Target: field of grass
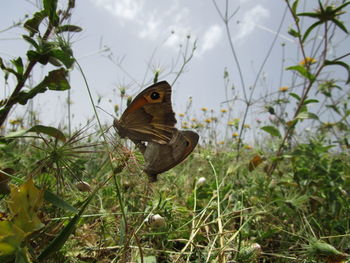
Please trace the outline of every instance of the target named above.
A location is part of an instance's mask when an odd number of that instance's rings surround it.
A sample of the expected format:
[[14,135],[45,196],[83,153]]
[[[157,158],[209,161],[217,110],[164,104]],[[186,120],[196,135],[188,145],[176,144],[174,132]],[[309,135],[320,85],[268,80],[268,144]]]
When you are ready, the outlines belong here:
[[[295,19],[295,27],[288,33],[298,39],[303,59],[297,64],[287,69],[294,74],[296,82],[280,88],[264,108],[272,116],[268,123],[248,124],[246,116],[252,104],[251,98],[246,97],[246,115],[239,119],[231,119],[232,108],[222,109],[217,112],[202,108],[196,119],[189,115],[191,105],[185,112],[176,115],[180,128],[195,130],[201,137],[199,144],[186,160],[172,169],[160,175],[157,182],[151,182],[142,171],[144,162],[142,154],[128,139],[121,139],[112,127],[100,123],[99,119],[73,132],[68,128],[61,129],[36,124],[32,118],[11,119],[10,111],[17,104],[24,105],[38,94],[51,90],[66,90],[70,88],[67,76],[69,70],[76,62],[71,49],[60,34],[78,32],[80,27],[64,24],[72,6],[67,7],[66,13],[57,11],[55,1],[43,1],[43,9],[28,19],[23,25],[30,33],[23,39],[32,45],[26,57],[0,63],[5,78],[13,77],[16,83],[11,94],[0,102],[0,122],[2,134],[0,138],[0,262],[146,262],[236,262],[240,263],[271,262],[337,263],[350,261],[350,209],[349,98],[350,67],[345,60],[349,54],[336,58],[325,56],[335,31],[348,35],[346,27],[339,18],[350,2],[344,1],[336,6],[319,1],[317,10],[298,12],[298,1],[285,3]],[[36,64],[46,65],[48,63],[58,67],[48,73],[39,84],[26,91],[22,90]],[[317,26],[325,26],[324,37],[320,42],[320,48],[308,57],[306,44]],[[312,112],[314,103],[334,117],[332,122],[323,120]],[[328,70],[329,66],[341,68],[344,75],[336,81]],[[309,28],[302,29],[299,20],[302,16],[316,20]],[[43,20],[47,22],[47,29],[38,37],[38,27]],[[258,130],[263,133],[253,142],[248,135]],[[118,105],[115,113],[119,116],[124,105]],[[313,130],[304,129],[306,121]],[[157,81],[159,72],[155,72],[153,77]],[[191,55],[184,62],[184,66],[190,61]],[[225,74],[225,81],[229,82],[229,76]],[[120,90],[122,99],[126,91]],[[299,89],[293,89],[297,82]]]
[[[21,186],[24,174],[33,177],[37,187],[50,191],[50,195],[44,194],[44,203],[34,198],[26,205],[35,207],[40,202],[36,210],[27,212],[29,217],[38,219],[43,225],[25,239],[22,253],[28,253],[34,256],[47,251],[52,262],[143,262],[157,262],[203,262],[344,262],[349,251],[349,206],[350,162],[348,153],[332,152],[320,138],[308,141],[293,148],[271,176],[266,174],[267,160],[254,168],[253,162],[259,154],[253,149],[244,149],[241,153],[244,157],[237,161],[233,143],[223,148],[200,145],[184,163],[160,176],[157,183],[149,183],[147,178],[141,171],[142,158],[137,151],[131,151],[118,143],[112,153],[112,164],[102,145],[90,146],[89,138],[78,137],[64,144],[56,140],[34,139],[15,139],[1,149],[2,165],[6,164],[7,173],[14,176],[10,182]],[[23,202],[12,194],[2,199],[2,208],[14,201],[18,207]],[[3,217],[10,219],[14,212],[10,209]],[[81,180],[90,185],[83,188]]]

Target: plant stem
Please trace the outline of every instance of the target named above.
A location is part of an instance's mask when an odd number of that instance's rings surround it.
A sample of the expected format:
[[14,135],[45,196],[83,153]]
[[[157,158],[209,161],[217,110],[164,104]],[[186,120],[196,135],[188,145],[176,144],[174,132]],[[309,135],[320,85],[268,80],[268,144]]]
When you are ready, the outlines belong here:
[[[32,71],[34,67],[37,62],[37,60],[31,60],[28,65],[22,77],[17,77],[18,82],[15,89],[7,101],[6,105],[4,107],[1,111],[0,116],[0,126],[2,126],[7,118],[8,115],[12,107],[17,103],[17,99],[16,98],[19,93],[24,86]],[[50,22],[42,38],[45,42],[47,40],[50,35],[53,28],[52,24]]]
[[[309,83],[303,91],[302,96],[299,102],[296,112],[295,112],[292,120],[296,119],[302,109],[310,91],[317,78],[323,69],[324,68],[327,54],[328,42],[328,27],[327,23],[325,23],[324,46],[323,55],[321,64],[314,75],[312,79],[309,79]],[[295,126],[295,124],[288,126],[288,127],[277,151],[275,159],[269,167],[267,173],[270,177],[278,165],[279,160],[283,153],[283,149],[286,141],[292,134]],[[299,24],[299,19],[293,11],[288,1],[286,1],[288,7],[293,16],[294,20],[299,32],[301,31]],[[301,34],[298,38],[304,59],[306,62],[306,54],[304,50],[304,46],[302,41]],[[310,70],[310,64],[306,63],[305,65],[308,71]]]
[[215,176],[216,184],[217,205],[217,218],[218,228],[219,234],[218,232],[219,237],[220,247],[221,250],[218,256],[218,262],[221,263],[225,263],[226,261],[225,257],[224,256],[224,249],[223,249],[225,245],[224,240],[223,231],[223,227],[221,218],[220,197],[220,188],[218,178],[218,176],[215,168],[211,161],[209,159],[209,163]]
[[0,125],[1,127],[4,123],[13,105],[17,103],[16,97],[24,86],[24,85],[30,74],[37,61],[30,61],[21,79],[19,79],[15,89],[12,93],[4,107],[0,115]]

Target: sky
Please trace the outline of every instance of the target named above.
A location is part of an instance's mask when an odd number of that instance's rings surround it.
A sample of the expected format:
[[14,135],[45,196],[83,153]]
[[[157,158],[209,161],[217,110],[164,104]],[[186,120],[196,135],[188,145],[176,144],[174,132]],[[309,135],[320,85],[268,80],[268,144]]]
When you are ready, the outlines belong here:
[[[173,86],[173,106],[176,113],[185,113],[188,99],[192,97],[192,109],[189,113],[195,117],[201,114],[200,110],[203,106],[217,111],[228,106],[224,102],[233,97],[231,93],[225,91],[224,69],[228,72],[237,97],[243,97],[242,86],[229,44],[225,26],[211,0],[87,0],[77,1],[70,23],[82,27],[84,31],[73,35],[71,39],[73,52],[84,72],[97,105],[98,98],[101,108],[114,115],[114,105],[120,103],[119,87],[127,87],[127,95],[135,95],[152,82],[155,70],[160,70],[159,80],[166,80],[171,84],[175,79],[176,73],[180,68],[188,43],[187,55],[190,51],[196,42],[196,49],[193,56]],[[277,90],[281,86],[289,85],[290,80],[286,77],[281,79],[282,55],[282,43],[285,44],[285,53],[284,67],[298,63],[298,43],[286,32],[292,24],[290,14],[283,17],[286,6],[284,1],[258,0],[229,1],[229,13],[236,12],[230,22],[231,36],[242,71],[244,81],[247,88],[252,86],[282,21],[282,27],[271,53],[266,63],[255,93],[257,98]],[[20,37],[25,31],[19,27],[5,32],[1,31],[23,18],[27,14],[31,14],[37,10],[36,1],[16,0],[3,5],[0,18],[0,57],[7,60],[19,55],[25,57],[27,46]],[[49,91],[34,100],[33,107],[39,114],[44,125],[59,125],[66,122],[67,114],[67,93]],[[82,123],[92,116],[93,112],[84,81],[76,66],[70,77],[73,120],[73,126]],[[332,52],[342,54],[346,46],[350,46],[349,39],[343,35],[338,38],[340,47]],[[234,105],[233,118],[241,118],[243,113],[242,102]],[[223,13],[225,9],[225,0],[216,0],[218,7]],[[104,121],[112,123],[111,117],[100,111],[100,116]],[[253,110],[250,116],[252,121],[258,112],[262,112],[263,108]],[[20,113],[26,107],[17,107],[16,111],[12,113],[11,118]],[[37,76],[42,77],[43,71],[40,67],[37,71]],[[349,14],[344,19],[349,22]],[[63,7],[66,1],[61,1]]]

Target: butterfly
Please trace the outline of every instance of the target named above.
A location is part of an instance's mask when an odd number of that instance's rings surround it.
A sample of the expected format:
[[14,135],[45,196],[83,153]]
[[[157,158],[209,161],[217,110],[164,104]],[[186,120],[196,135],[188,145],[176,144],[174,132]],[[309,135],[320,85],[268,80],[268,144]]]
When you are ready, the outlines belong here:
[[161,81],[145,89],[139,94],[133,100],[126,109],[119,120],[115,119],[113,124],[121,138],[127,137],[132,140],[153,142],[161,144],[169,143],[172,137],[176,122],[175,114],[173,111],[171,101],[171,86],[165,81]]
[[114,119],[114,125],[120,137],[124,138],[126,137],[133,141],[144,156],[145,162],[144,171],[149,177],[151,181],[157,181],[157,175],[166,171],[172,168],[181,162],[193,151],[197,144],[200,136],[194,131],[181,131],[175,128],[176,120],[172,107],[171,100],[171,86],[165,81],[161,81],[145,89],[136,96],[126,109],[119,120]]

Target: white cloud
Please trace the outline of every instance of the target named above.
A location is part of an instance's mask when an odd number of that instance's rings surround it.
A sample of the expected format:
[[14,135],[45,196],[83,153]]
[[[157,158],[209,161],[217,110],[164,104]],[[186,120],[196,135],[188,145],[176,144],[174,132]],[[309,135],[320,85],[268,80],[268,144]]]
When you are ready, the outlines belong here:
[[164,30],[167,34],[171,34],[165,42],[165,45],[169,47],[177,50],[180,44],[184,43],[184,42],[189,34],[190,36],[192,32],[189,21],[190,11],[185,7],[180,8],[177,4],[171,8],[164,14],[163,21],[167,21],[169,22]]
[[174,48],[180,44],[181,43],[181,39],[179,34],[175,34],[175,33],[173,30],[172,33],[170,37],[165,41],[165,45],[169,47]]
[[222,29],[219,25],[215,24],[215,25],[210,26],[204,34],[202,41],[201,52],[202,53],[211,49],[215,47],[218,43],[222,37]]
[[161,24],[161,20],[157,19],[155,15],[150,15],[148,19],[144,24],[143,22],[143,26],[138,34],[139,37],[142,38],[147,38],[153,40],[155,40],[159,35],[160,28]]
[[143,8],[144,4],[144,0],[95,0],[95,4],[103,8],[112,14],[123,20],[138,20]]
[[262,19],[269,16],[269,11],[261,5],[257,5],[252,9],[246,12],[240,22],[240,26],[238,31],[235,37],[236,40],[241,40],[245,38],[253,32],[256,27],[256,25],[260,23]]
[[143,8],[144,1],[142,0],[117,0],[119,1],[115,2],[115,9],[114,11],[117,16],[121,18],[123,18],[127,20],[132,20],[136,19],[138,15],[139,15]]
[[197,38],[197,36],[204,36],[199,38],[200,44],[197,55],[201,54],[213,48],[222,37],[222,28],[218,25],[211,25],[209,28],[205,27],[205,30],[201,29],[202,25],[195,28],[191,25],[191,20],[194,14],[191,13],[189,8],[180,4],[177,0],[171,1],[167,8],[155,6],[154,8],[150,8],[150,5],[146,5],[146,0],[95,0],[94,3],[98,6],[103,8],[118,19],[123,26],[127,23],[136,26],[133,31],[138,38],[154,41],[159,41],[163,42],[165,46],[178,51],[179,46],[187,41],[187,36],[191,36],[190,41],[191,45]]
[[190,12],[188,8],[184,7],[181,8],[181,10],[178,6],[176,9],[170,10],[168,11],[172,11],[172,13],[174,14],[168,13],[174,17],[173,19],[173,23],[175,24],[179,24],[188,23],[188,19],[190,15]]

